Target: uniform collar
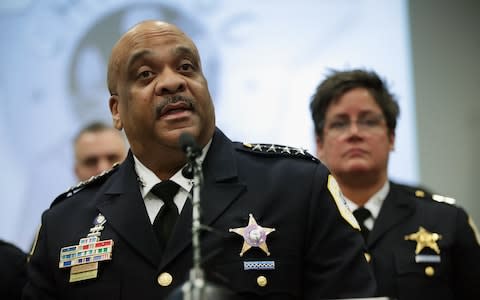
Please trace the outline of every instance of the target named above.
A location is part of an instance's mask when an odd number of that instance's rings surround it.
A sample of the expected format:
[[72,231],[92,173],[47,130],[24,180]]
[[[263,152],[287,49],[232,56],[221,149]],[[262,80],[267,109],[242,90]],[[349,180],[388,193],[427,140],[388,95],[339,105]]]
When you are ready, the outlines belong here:
[[[373,219],[377,218],[382,205],[390,189],[390,184],[388,180],[386,180],[386,181],[382,187],[365,203],[364,207],[368,209],[371,213]],[[345,197],[344,197],[346,201],[348,206],[352,211],[358,208],[358,205],[352,201]]]
[[[134,165],[140,187],[141,192],[143,199],[156,184],[162,181],[149,169],[133,154],[134,161]],[[188,192],[190,191],[193,185],[193,180],[187,178],[182,175],[182,169],[187,165],[185,165],[176,172],[170,179],[176,183],[182,188]],[[202,154],[198,159],[199,163],[202,164],[209,149],[212,141],[210,138],[210,141],[206,144],[202,150]]]

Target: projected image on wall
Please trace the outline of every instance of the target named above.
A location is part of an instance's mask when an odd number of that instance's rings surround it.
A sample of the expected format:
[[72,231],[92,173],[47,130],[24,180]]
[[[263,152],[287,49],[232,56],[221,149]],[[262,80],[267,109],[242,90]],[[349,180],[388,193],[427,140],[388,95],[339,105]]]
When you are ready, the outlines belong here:
[[0,236],[28,249],[40,220],[40,216],[57,195],[76,184],[73,169],[72,142],[77,130],[94,119],[111,123],[106,84],[106,67],[112,46],[122,33],[142,19],[159,19],[176,24],[195,40],[201,54],[203,67],[213,96],[217,114],[217,125],[232,139],[244,142],[274,143],[304,148],[315,154],[315,142],[308,104],[315,88],[329,70],[359,67],[373,69],[386,78],[400,102],[401,112],[396,140],[396,148],[391,158],[390,171],[399,182],[416,182],[417,176],[414,114],[411,81],[411,69],[406,1],[387,1],[379,3],[365,0],[355,1],[217,1],[175,1],[171,0],[145,1],[122,0],[112,1],[13,1],[8,0],[0,5],[1,18],[0,77],[0,163],[11,171],[0,176],[0,196],[2,208],[0,214]]

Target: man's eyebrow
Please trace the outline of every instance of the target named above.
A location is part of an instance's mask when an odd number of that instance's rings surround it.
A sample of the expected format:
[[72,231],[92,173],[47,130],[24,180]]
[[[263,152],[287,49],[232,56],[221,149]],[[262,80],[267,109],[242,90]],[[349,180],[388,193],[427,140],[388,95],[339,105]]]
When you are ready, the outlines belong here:
[[130,56],[127,62],[126,67],[127,67],[126,70],[130,70],[131,67],[140,59],[152,53],[153,51],[150,49],[142,49],[142,50],[135,52]]
[[[142,49],[135,52],[129,57],[126,65],[128,70],[140,59],[153,53],[154,51],[151,49]],[[185,55],[191,56],[193,58],[198,60],[198,56],[194,50],[187,46],[186,46],[181,45],[176,47],[172,50],[174,54],[174,55],[178,56]]]
[[187,55],[193,58],[198,61],[199,58],[198,57],[197,53],[190,47],[182,45],[179,45],[173,49],[173,52],[176,56]]

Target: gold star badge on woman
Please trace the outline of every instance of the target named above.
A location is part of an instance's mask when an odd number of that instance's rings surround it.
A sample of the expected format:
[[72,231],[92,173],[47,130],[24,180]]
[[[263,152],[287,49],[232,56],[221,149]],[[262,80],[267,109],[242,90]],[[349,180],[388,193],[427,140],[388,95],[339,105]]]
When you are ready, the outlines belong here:
[[249,214],[249,222],[246,227],[242,227],[231,229],[229,229],[229,232],[233,232],[241,235],[244,239],[243,246],[239,256],[241,256],[252,247],[258,247],[262,250],[269,256],[270,254],[266,243],[266,239],[267,235],[276,230],[273,228],[266,228],[258,225],[252,214]]
[[405,240],[409,240],[416,241],[417,243],[415,253],[418,254],[426,247],[430,248],[438,254],[440,254],[440,250],[437,241],[441,239],[441,235],[437,233],[434,233],[430,232],[421,226],[420,226],[418,231],[414,233],[405,236]]

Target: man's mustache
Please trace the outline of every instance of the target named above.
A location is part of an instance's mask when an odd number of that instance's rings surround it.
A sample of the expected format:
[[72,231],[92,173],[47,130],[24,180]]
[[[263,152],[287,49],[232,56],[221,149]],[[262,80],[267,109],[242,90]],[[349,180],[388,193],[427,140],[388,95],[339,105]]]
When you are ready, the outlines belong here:
[[161,102],[156,106],[155,113],[157,118],[161,116],[163,110],[167,105],[176,103],[181,102],[183,102],[187,107],[187,109],[194,110],[195,102],[193,98],[180,95],[173,95],[171,96],[167,96],[163,97]]

